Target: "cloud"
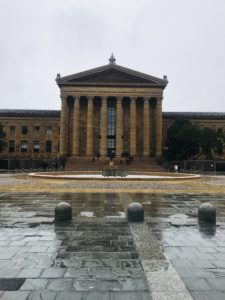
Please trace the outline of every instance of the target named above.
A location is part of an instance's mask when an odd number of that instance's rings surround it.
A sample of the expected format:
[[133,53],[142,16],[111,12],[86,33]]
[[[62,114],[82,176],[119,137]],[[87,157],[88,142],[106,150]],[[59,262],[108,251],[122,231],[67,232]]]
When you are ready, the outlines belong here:
[[165,90],[164,103],[164,110],[187,111],[225,111],[224,93],[225,69],[225,1],[217,0],[216,4],[210,0],[172,0],[168,1],[164,0],[153,1],[145,0],[125,0],[121,1],[91,0],[78,1],[74,0],[41,0],[37,1],[21,0],[2,0],[0,15],[0,55],[1,61],[0,84],[0,95],[1,107],[10,108],[29,108],[60,109],[59,90],[54,80],[57,73],[67,75],[106,64],[111,53],[115,54],[118,64],[156,76],[161,77],[166,73],[170,82]]

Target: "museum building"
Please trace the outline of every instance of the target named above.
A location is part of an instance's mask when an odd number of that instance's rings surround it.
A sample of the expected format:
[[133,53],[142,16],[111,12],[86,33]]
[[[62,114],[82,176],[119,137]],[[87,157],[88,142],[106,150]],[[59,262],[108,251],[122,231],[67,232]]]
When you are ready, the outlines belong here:
[[96,157],[103,159],[110,157],[118,158],[129,155],[133,157],[161,157],[163,152],[167,129],[177,117],[186,118],[202,126],[210,127],[221,131],[225,131],[225,113],[190,113],[162,112],[163,92],[168,83],[166,75],[161,79],[117,65],[113,56],[110,57],[109,64],[86,71],[63,77],[57,75],[56,82],[60,90],[61,104],[61,111],[41,110],[16,110],[0,109],[0,122],[4,127],[6,134],[5,138],[7,146],[0,156],[7,158],[11,157],[39,159],[50,159],[62,156],[78,158]]

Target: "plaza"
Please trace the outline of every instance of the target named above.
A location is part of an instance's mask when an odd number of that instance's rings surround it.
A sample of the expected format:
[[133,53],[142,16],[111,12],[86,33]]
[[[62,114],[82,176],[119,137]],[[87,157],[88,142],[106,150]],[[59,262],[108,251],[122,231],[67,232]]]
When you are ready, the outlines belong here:
[[[0,245],[0,299],[57,299],[104,299],[108,300],[131,299],[145,300],[150,299],[216,299],[224,299],[225,226],[224,191],[225,176],[204,176],[198,180],[162,181],[124,181],[63,180],[32,178],[25,173],[15,174],[2,174],[0,176],[0,220],[1,224]],[[217,226],[198,223],[197,212],[200,204],[208,201],[217,208]],[[72,204],[73,218],[71,222],[58,223],[54,222],[54,208],[61,200]],[[126,216],[127,206],[134,201],[143,204],[146,220],[142,223],[128,223]]]

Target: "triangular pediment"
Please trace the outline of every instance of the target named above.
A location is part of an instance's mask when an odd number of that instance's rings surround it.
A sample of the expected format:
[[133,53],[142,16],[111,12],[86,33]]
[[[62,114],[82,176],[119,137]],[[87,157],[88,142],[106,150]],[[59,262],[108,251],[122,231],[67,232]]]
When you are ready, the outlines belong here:
[[167,83],[167,80],[155,77],[142,73],[114,64],[110,64],[105,66],[78,73],[69,76],[61,77],[57,77],[56,81],[59,86],[66,85],[86,85],[84,84],[93,85],[139,85],[158,86],[165,87]]

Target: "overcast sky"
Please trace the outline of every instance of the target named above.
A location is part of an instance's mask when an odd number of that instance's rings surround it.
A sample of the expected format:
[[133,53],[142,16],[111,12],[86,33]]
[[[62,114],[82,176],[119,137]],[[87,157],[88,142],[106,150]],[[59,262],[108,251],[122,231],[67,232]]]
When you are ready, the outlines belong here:
[[151,75],[162,78],[165,73],[168,77],[169,83],[164,93],[163,107],[164,111],[214,111],[225,112],[225,0],[68,0],[0,0],[0,108],[39,109],[60,109],[60,91],[55,82],[56,74],[60,72],[64,76],[107,64],[111,53],[115,54],[117,64]]

